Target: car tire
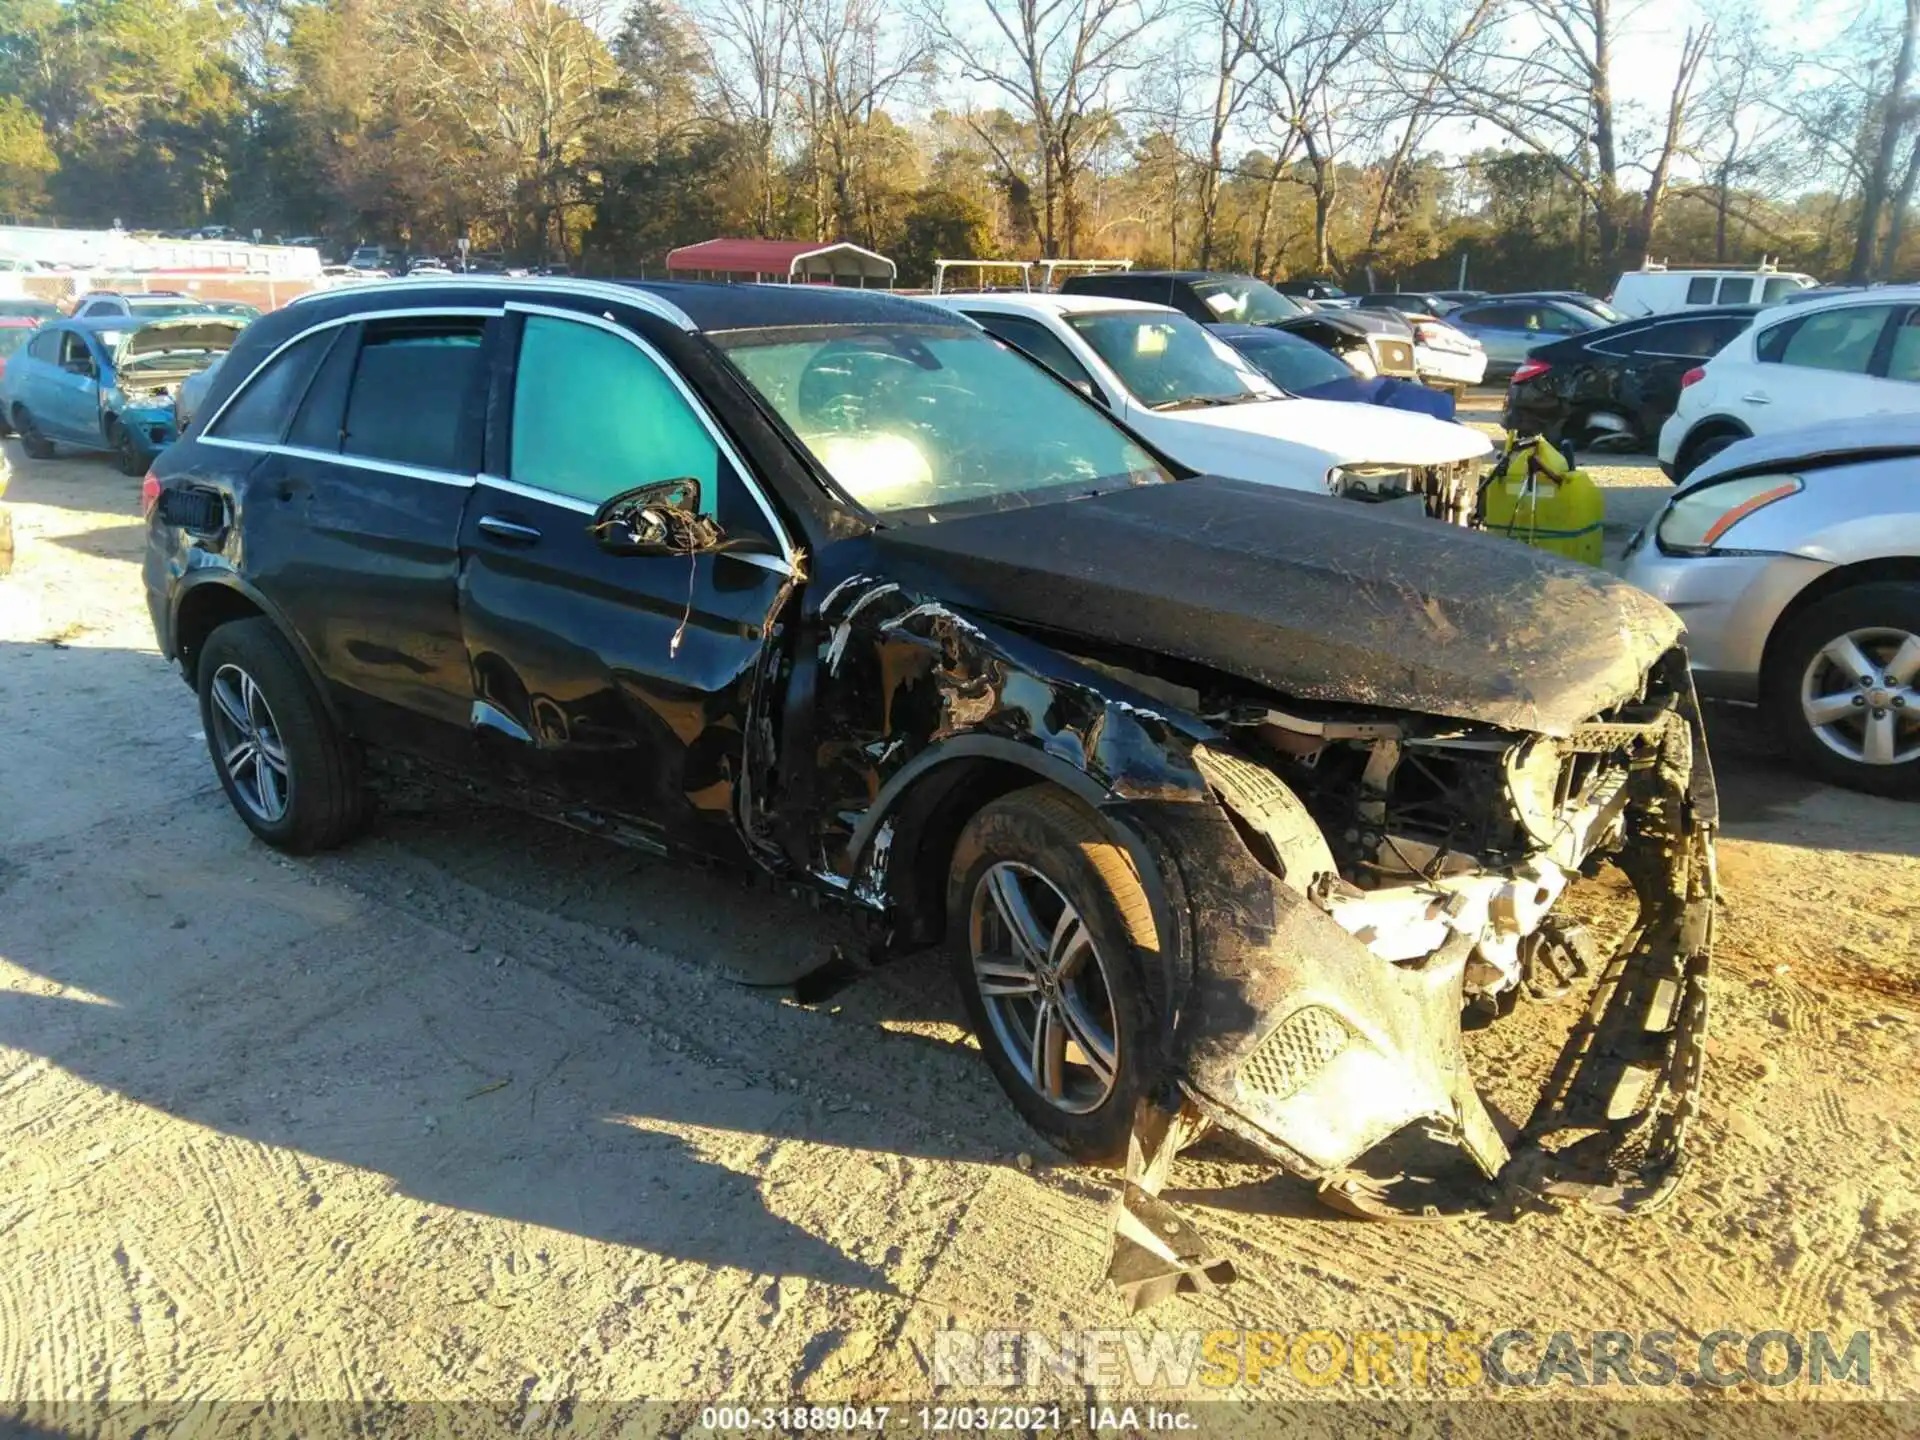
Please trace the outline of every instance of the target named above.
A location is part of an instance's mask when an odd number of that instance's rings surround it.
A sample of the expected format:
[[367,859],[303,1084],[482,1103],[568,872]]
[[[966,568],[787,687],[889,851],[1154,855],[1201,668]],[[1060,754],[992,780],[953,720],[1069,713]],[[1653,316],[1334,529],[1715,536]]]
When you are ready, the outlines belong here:
[[130,429],[116,419],[110,425],[109,438],[118,468],[125,475],[137,478],[144,476],[150,465],[150,459]]
[[[1630,418],[1611,409],[1584,414],[1579,421],[1569,427],[1568,440],[1574,450],[1585,453],[1598,451],[1604,442],[1617,442],[1616,450],[1621,453],[1643,449],[1646,442]],[[1594,424],[1596,417],[1601,415],[1618,420],[1623,429]]]
[[[1920,797],[1920,582],[1865,583],[1823,598],[1791,618],[1770,646],[1767,672],[1763,678],[1763,702],[1783,744],[1804,766],[1833,783],[1874,794],[1899,797]],[[1845,645],[1866,665],[1842,664],[1836,656]]]
[[39,431],[32,415],[24,406],[16,406],[13,413],[13,425],[21,440],[24,453],[33,460],[49,460],[56,457],[56,446],[49,440]]
[[201,647],[197,680],[202,722],[214,768],[235,811],[259,838],[282,851],[305,854],[334,847],[351,837],[365,821],[366,804],[357,749],[337,728],[289,643],[270,621],[257,617],[230,622],[215,629]]
[[1689,436],[1682,444],[1677,454],[1673,477],[1676,483],[1684,481],[1702,464],[1744,437],[1738,433],[1724,428],[1716,428],[1703,433]]
[[[1151,905],[1128,853],[1093,812],[1063,791],[1043,784],[991,801],[968,821],[956,842],[948,889],[948,950],[956,983],[987,1064],[1023,1118],[1055,1147],[1080,1162],[1109,1163],[1123,1159],[1137,1101],[1156,1082],[1163,1064],[1147,969],[1159,962]],[[1012,913],[1022,912],[1047,955],[1009,945]]]

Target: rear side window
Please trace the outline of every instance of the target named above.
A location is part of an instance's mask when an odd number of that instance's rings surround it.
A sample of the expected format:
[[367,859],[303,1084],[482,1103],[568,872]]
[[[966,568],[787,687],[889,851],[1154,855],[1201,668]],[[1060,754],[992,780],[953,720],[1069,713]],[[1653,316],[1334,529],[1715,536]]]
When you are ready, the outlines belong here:
[[58,331],[42,331],[34,337],[29,346],[29,354],[36,359],[52,363],[58,363],[62,333]]
[[463,415],[480,370],[483,330],[481,319],[372,322],[366,326],[349,395],[340,446],[343,454],[434,470],[471,473],[478,466],[465,462],[459,450]]
[[1718,282],[1717,303],[1724,304],[1744,304],[1750,299],[1753,280],[1748,277],[1727,277]]
[[1457,318],[1463,322],[1497,329],[1522,330],[1526,328],[1527,310],[1522,306],[1487,306],[1460,312]]
[[1714,303],[1716,291],[1716,283],[1715,278],[1708,276],[1690,278],[1685,303],[1689,305],[1701,305]]
[[1902,318],[1893,335],[1888,366],[1888,378],[1911,383],[1920,382],[1920,309],[1909,309]]
[[302,338],[271,360],[261,372],[253,377],[225,409],[208,433],[218,438],[274,445],[282,440],[316,370],[341,331],[337,326]]
[[1719,317],[1682,320],[1651,326],[1632,337],[1633,353],[1699,358],[1713,356],[1746,328],[1747,320],[1735,317]]
[[1874,353],[1892,309],[1887,306],[1862,306],[1818,312],[1768,329],[1758,340],[1757,355],[1762,362],[1862,375],[1870,373]]
[[1038,322],[1026,318],[996,313],[966,312],[991,333],[1015,346],[1070,383],[1092,386],[1092,377],[1059,339]]
[[657,481],[690,477],[701,481],[701,511],[714,513],[719,454],[715,440],[675,384],[645,352],[621,336],[582,322],[530,315],[525,322],[516,372],[509,479],[596,505],[631,488]]

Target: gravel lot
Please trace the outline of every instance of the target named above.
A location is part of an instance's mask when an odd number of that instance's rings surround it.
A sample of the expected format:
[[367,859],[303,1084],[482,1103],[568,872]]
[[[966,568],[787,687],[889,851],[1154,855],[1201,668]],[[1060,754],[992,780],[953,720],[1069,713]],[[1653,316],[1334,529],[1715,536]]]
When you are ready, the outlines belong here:
[[[656,862],[508,815],[452,808],[390,814],[349,850],[294,862],[253,843],[215,786],[191,693],[155,654],[138,577],[138,484],[89,459],[28,462],[10,440],[20,560],[0,589],[0,1192],[0,1430],[9,1400],[476,1399],[516,1408],[654,1397],[711,1400],[903,1400],[929,1396],[932,1336],[943,1328],[1600,1329],[1873,1331],[1873,1397],[1918,1400],[1920,1087],[1915,1087],[1920,810],[1825,789],[1790,772],[1739,711],[1711,715],[1727,811],[1723,924],[1705,1114],[1691,1178],[1670,1207],[1628,1223],[1579,1212],[1442,1226],[1364,1224],[1321,1211],[1303,1187],[1217,1153],[1181,1162],[1177,1197],[1240,1270],[1239,1285],[1130,1319],[1101,1285],[1109,1177],[1057,1164],[1017,1122],[967,1040],[937,963],[913,958],[813,1009],[782,987],[842,938],[834,918],[761,888]],[[1619,534],[1652,511],[1665,485],[1645,463],[1602,466]],[[1260,1395],[1327,1395],[1271,1370]],[[1849,1425],[1895,1427],[1894,1412],[1855,1406]]]

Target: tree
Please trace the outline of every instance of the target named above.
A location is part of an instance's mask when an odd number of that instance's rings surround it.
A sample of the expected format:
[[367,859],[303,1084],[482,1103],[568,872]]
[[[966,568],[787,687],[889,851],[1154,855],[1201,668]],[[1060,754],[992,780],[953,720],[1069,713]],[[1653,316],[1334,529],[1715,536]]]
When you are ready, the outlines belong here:
[[[1882,212],[1886,205],[1895,158],[1902,146],[1905,133],[1917,110],[1909,91],[1920,41],[1920,0],[1906,0],[1894,61],[1886,89],[1873,114],[1869,152],[1852,257],[1848,272],[1848,282],[1861,285],[1873,276]],[[1912,185],[1909,180],[1902,187],[1910,197]]]
[[1356,74],[1365,60],[1363,45],[1383,24],[1390,0],[1217,0],[1220,19],[1246,48],[1262,79],[1258,104],[1271,118],[1271,125],[1299,147],[1313,201],[1313,269],[1323,273],[1333,266],[1330,229],[1340,181],[1341,156],[1363,128]]
[[[1689,28],[1679,48],[1667,100],[1645,147],[1633,147],[1625,114],[1615,95],[1616,47],[1635,12],[1620,13],[1614,0],[1509,0],[1497,23],[1484,26],[1452,54],[1441,73],[1439,91],[1453,114],[1487,123],[1557,167],[1586,200],[1598,246],[1598,267],[1602,272],[1643,262],[1666,194],[1674,159],[1683,150],[1694,89],[1707,54],[1711,25]],[[1633,168],[1648,176],[1635,204],[1621,178]]]
[[[1038,151],[1037,221],[1045,255],[1072,255],[1080,236],[1082,215],[1079,185],[1091,158],[1117,127],[1117,82],[1142,64],[1142,36],[1163,14],[1162,0],[981,0],[988,20],[983,36],[955,24],[955,9],[937,0],[917,0],[919,17],[965,81],[998,90],[1032,130]],[[1001,162],[1010,173],[1017,171],[1011,156],[995,147]]]
[[871,222],[862,227],[864,162],[871,158],[873,125],[880,108],[902,82],[929,77],[932,43],[917,26],[889,35],[882,0],[804,0],[797,12],[799,66],[813,167],[830,195],[816,196],[816,239],[841,238],[861,233],[870,244],[875,239]]
[[695,15],[708,48],[708,66],[715,104],[748,142],[757,199],[750,227],[762,237],[777,234],[776,184],[778,180],[777,141],[792,104],[798,14],[786,0],[701,0]]
[[0,97],[0,214],[18,219],[38,215],[46,200],[46,180],[59,166],[37,115],[15,96]]

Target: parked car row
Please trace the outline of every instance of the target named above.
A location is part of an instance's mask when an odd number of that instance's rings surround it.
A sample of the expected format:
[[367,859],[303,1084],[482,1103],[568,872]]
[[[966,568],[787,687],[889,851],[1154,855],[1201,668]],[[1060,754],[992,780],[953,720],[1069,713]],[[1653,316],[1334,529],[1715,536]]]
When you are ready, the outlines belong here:
[[957,312],[1018,348],[1182,463],[1198,471],[1302,490],[1380,500],[1416,497],[1433,512],[1461,522],[1471,515],[1477,483],[1493,448],[1485,435],[1462,425],[1396,409],[1370,412],[1365,423],[1356,425],[1351,405],[1299,397],[1280,388],[1220,335],[1167,307],[1086,294],[944,294],[931,302]]
[[[321,291],[258,320],[227,351],[196,420],[145,479],[147,592],[159,646],[198,694],[211,764],[238,817],[267,843],[302,852],[349,840],[387,776],[435,776],[621,842],[730,861],[847,906],[897,950],[942,944],[987,1064],[1025,1118],[1072,1156],[1136,1159],[1135,1183],[1156,1190],[1163,1157],[1217,1122],[1352,1211],[1425,1213],[1491,1203],[1504,1177],[1618,1208],[1667,1195],[1694,1094],[1712,922],[1714,794],[1678,622],[1664,606],[1612,577],[1504,540],[1326,493],[1351,458],[1405,470],[1444,458],[1382,441],[1417,432],[1478,463],[1459,426],[1382,407],[1345,407],[1339,445],[1287,471],[1267,417],[1304,414],[1215,335],[1178,311],[1096,296],[944,296],[938,305],[850,289],[443,278]],[[1577,960],[1556,909],[1575,874],[1611,856],[1635,876],[1647,909],[1596,1024],[1631,1047],[1572,1036],[1550,1116],[1511,1143],[1480,1100],[1460,1037],[1463,1003],[1497,1017]],[[1132,1284],[1181,1271],[1118,1246]],[[1379,1146],[1418,1137],[1418,1157],[1366,1169]],[[1231,479],[1180,458],[1190,444],[1239,466]]]

